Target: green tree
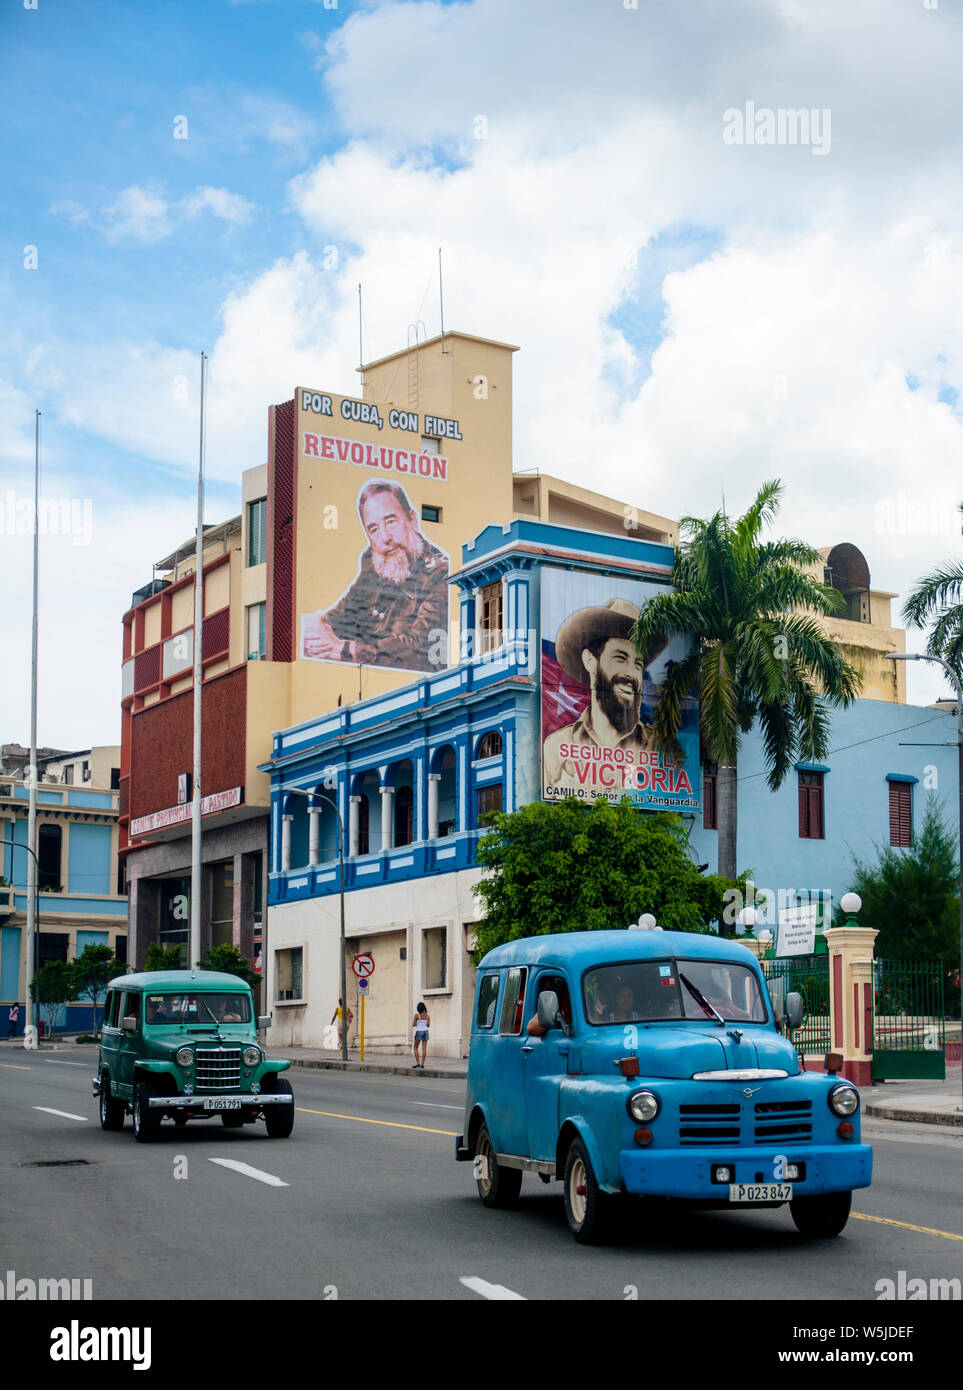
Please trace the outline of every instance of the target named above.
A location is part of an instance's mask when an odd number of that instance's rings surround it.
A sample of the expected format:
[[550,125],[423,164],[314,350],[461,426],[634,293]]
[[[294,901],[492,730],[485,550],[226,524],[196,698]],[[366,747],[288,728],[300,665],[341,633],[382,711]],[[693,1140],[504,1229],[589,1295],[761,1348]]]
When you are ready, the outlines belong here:
[[147,948],[145,956],[144,970],[148,972],[163,971],[186,969],[186,954],[182,946],[176,945],[166,948],[155,942],[151,942]]
[[854,859],[853,889],[863,899],[858,921],[879,931],[874,950],[879,958],[940,961],[944,969],[945,1007],[950,1014],[959,1010],[960,918],[958,847],[953,833],[948,829],[934,796],[929,796],[921,823],[906,849],[878,846],[875,863]]
[[[929,622],[933,624],[926,643],[926,654],[942,659],[952,668],[958,679],[963,683],[963,561],[946,561],[922,578],[911,591],[902,611],[904,621],[912,623],[923,630]],[[959,509],[963,514],[963,503]]]
[[31,998],[38,1001],[45,1013],[51,1031],[59,1025],[67,1003],[77,999],[72,965],[65,961],[49,961],[37,971],[36,992],[33,980],[29,984]]
[[249,963],[241,954],[238,948],[230,943],[211,947],[199,963],[201,969],[224,972],[238,976],[252,987],[260,983],[260,977],[251,970]]
[[742,735],[758,722],[763,739],[770,790],[777,790],[798,760],[819,760],[827,754],[830,706],[849,705],[858,695],[861,679],[817,620],[842,608],[842,596],[804,572],[803,567],[822,562],[818,552],[798,539],[761,541],[761,533],[776,516],[783,485],[775,479],[763,485],[747,512],[735,521],[719,510],[708,521],[687,516],[679,524],[684,543],[676,549],[672,574],[673,592],[658,595],[643,607],[632,636],[643,655],[664,638],[678,633],[692,641],[690,656],[670,665],[653,720],[658,741],[669,755],[681,759],[678,737],[686,697],[695,689],[699,696],[701,736],[705,757],[718,764],[718,870],[730,880],[736,877],[737,761]]
[[118,962],[109,946],[103,945],[87,945],[80,956],[70,963],[76,999],[91,999],[93,1006],[95,1036],[100,1034],[97,1013],[99,998],[112,978],[123,973],[125,968]]
[[486,915],[477,932],[476,964],[492,947],[521,937],[551,933],[625,927],[645,912],[651,912],[664,929],[705,932],[723,910],[723,892],[733,884],[715,877],[703,878],[687,852],[684,824],[675,814],[642,815],[627,798],[616,804],[601,800],[589,808],[567,797],[556,804],[532,803],[513,813],[492,813],[489,832],[479,841],[475,859],[486,871],[475,892],[485,905]]

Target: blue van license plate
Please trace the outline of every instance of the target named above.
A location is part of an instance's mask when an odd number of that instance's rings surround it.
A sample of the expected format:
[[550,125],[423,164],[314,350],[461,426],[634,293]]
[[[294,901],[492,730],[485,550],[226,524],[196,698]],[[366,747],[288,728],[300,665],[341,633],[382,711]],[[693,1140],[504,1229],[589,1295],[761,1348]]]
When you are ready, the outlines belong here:
[[729,1201],[734,1202],[744,1203],[763,1202],[781,1202],[790,1201],[793,1196],[793,1189],[791,1184],[779,1183],[771,1184],[729,1184]]

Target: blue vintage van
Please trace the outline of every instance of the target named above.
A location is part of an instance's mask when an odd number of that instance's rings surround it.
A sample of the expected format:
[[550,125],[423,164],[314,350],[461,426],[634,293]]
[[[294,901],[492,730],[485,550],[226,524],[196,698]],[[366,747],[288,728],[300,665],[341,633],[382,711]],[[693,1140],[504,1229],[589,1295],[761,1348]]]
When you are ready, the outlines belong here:
[[[456,1139],[456,1158],[473,1162],[479,1197],[487,1207],[513,1204],[526,1171],[563,1182],[566,1217],[576,1240],[586,1244],[602,1239],[625,1194],[677,1199],[709,1206],[748,1210],[788,1204],[796,1228],[807,1237],[837,1236],[847,1222],[853,1189],[871,1184],[872,1149],[860,1143],[858,1091],[835,1073],[801,1070],[794,1045],[780,1034],[764,977],[752,953],[739,943],[712,935],[623,929],[531,937],[507,944],[488,953],[478,967],[463,1134]],[[803,1016],[799,995],[787,997],[787,1020],[796,1027]]]

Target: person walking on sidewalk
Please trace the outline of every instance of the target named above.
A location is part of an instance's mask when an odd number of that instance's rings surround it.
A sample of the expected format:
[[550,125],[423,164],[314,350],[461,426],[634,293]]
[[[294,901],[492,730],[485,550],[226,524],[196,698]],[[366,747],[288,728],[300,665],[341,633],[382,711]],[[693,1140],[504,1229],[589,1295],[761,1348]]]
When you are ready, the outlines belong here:
[[[413,1019],[414,1031],[414,1047],[415,1063],[412,1069],[424,1069],[429,1032],[430,1018],[424,1002],[419,1002]],[[421,1049],[421,1060],[419,1064],[419,1045]]]
[[[339,996],[338,1005],[332,1017],[331,1024],[337,1022],[338,1034],[338,1045],[340,1049],[343,1044],[343,999]],[[347,1023],[349,1030],[354,1017],[352,1010],[348,1007],[347,1012]]]
[[19,1019],[19,1004],[15,1003],[10,1007],[8,1016],[9,1026],[8,1037],[15,1037]]

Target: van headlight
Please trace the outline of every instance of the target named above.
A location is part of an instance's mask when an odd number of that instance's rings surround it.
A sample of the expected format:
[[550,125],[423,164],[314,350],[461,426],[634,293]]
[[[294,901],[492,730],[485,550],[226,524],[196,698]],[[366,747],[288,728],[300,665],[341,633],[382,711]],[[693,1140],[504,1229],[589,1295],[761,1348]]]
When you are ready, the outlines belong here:
[[260,1049],[251,1046],[244,1049],[242,1053],[242,1062],[247,1067],[253,1067],[259,1064],[261,1057]]
[[859,1096],[855,1088],[849,1085],[836,1085],[829,1093],[828,1102],[831,1109],[836,1115],[844,1117],[852,1115],[859,1108]]
[[194,1062],[194,1053],[192,1049],[188,1047],[183,1047],[176,1052],[175,1059],[176,1063],[183,1068],[189,1068]]
[[647,1123],[656,1117],[660,1109],[660,1100],[653,1092],[646,1090],[640,1090],[633,1093],[629,1098],[627,1104],[628,1112],[633,1119],[641,1123]]

